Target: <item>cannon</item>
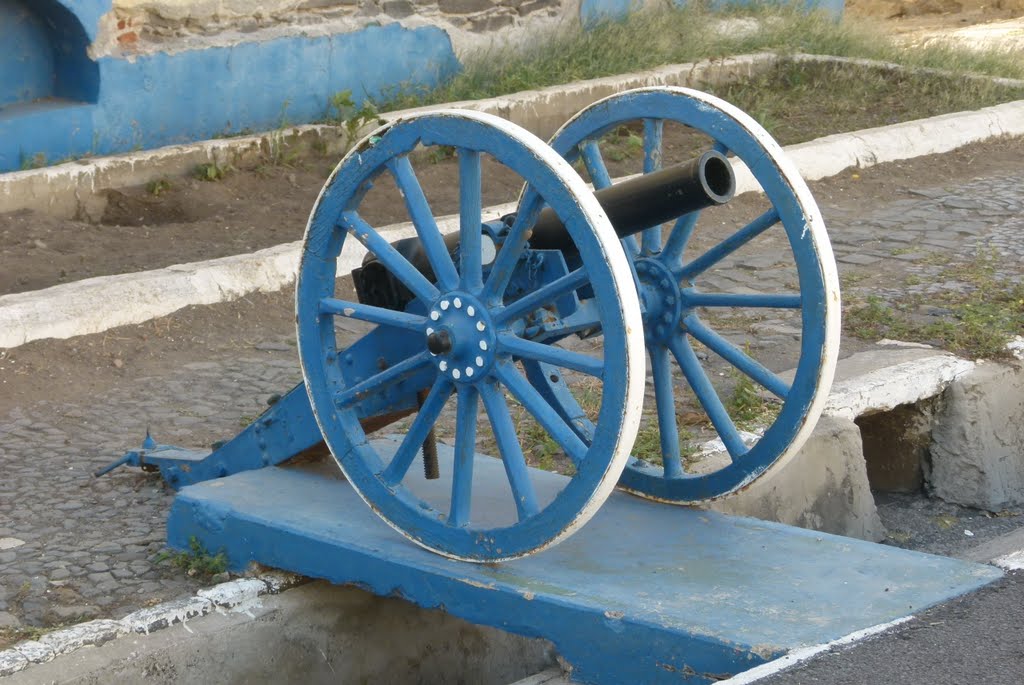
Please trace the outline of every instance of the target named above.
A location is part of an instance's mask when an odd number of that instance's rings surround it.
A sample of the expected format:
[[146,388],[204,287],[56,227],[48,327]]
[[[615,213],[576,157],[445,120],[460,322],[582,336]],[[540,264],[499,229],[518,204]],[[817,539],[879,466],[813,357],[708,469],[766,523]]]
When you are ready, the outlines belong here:
[[[445,556],[473,562],[495,562],[526,556],[564,540],[592,517],[614,488],[668,503],[691,504],[725,497],[787,461],[810,434],[828,393],[838,352],[839,294],[837,274],[822,217],[806,185],[776,143],[752,118],[714,96],[684,88],[635,89],[603,99],[577,114],[546,143],[499,117],[464,110],[440,110],[391,121],[357,144],[336,167],[312,209],[303,244],[296,289],[297,341],[304,382],[280,398],[238,436],[206,452],[147,442],[98,473],[126,464],[159,471],[174,488],[329,450],[348,482],[384,521],[412,541]],[[777,311],[799,322],[793,375],[783,377],[756,359],[754,351],[715,331],[717,316]],[[765,237],[792,274],[788,292],[723,287],[710,275],[751,241]],[[458,159],[458,230],[445,235],[412,166],[423,148],[453,149]],[[375,185],[394,184],[415,230],[415,237],[390,242],[361,211]],[[606,140],[624,129],[642,152],[641,173],[614,184],[606,164]],[[498,167],[523,183],[513,213],[485,217],[486,171]],[[501,461],[507,488],[503,497],[478,497],[474,474],[486,450]],[[756,427],[738,425],[726,396],[730,382],[767,407]],[[696,150],[674,165],[663,142],[666,125],[692,134]],[[688,425],[720,448],[698,459],[687,442]],[[339,272],[339,259],[355,243],[367,252],[352,274]],[[347,345],[339,324],[351,318],[375,327]],[[538,442],[560,475],[530,467],[532,450]],[[749,202],[733,212],[734,194],[751,190]],[[647,438],[644,451],[633,447],[640,430]],[[652,394],[654,412],[645,415],[644,399]]]

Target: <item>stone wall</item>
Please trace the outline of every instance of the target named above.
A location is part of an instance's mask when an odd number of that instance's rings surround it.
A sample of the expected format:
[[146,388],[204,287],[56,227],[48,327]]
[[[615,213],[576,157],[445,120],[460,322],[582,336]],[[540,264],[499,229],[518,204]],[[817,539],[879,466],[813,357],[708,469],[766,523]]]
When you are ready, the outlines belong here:
[[430,24],[443,29],[450,35],[457,49],[470,48],[495,39],[507,40],[524,30],[578,19],[580,0],[271,0],[263,2],[248,2],[244,0],[116,0],[110,14],[104,18],[103,35],[94,50],[95,54],[125,54],[229,44],[234,41],[260,39],[283,34],[319,35],[357,30],[368,26],[396,22],[412,27]]

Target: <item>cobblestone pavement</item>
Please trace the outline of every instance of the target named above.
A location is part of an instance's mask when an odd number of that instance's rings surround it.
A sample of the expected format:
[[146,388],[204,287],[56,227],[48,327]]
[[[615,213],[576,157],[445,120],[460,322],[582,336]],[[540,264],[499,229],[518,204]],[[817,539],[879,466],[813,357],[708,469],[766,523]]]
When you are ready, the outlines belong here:
[[[61,387],[53,387],[51,399],[20,407],[0,417],[0,602],[0,627],[48,626],[101,616],[118,617],[137,607],[193,592],[199,582],[161,560],[165,519],[173,494],[154,476],[123,469],[96,480],[89,473],[140,442],[150,426],[159,442],[196,446],[232,435],[262,410],[267,396],[287,390],[301,378],[290,329],[283,327],[247,344],[245,354],[215,353],[149,377],[132,378],[115,392],[100,392],[87,400],[63,401]],[[965,287],[960,282],[935,280],[943,271],[931,257],[937,253],[964,259],[977,249],[994,250],[1003,257],[1002,277],[1019,281],[1024,273],[1024,172],[935,185],[920,183],[907,198],[848,201],[839,193],[819,201],[826,216],[848,297],[872,293],[896,299],[908,291]],[[753,284],[769,292],[773,281],[781,289],[793,276],[786,268],[772,274],[775,258],[768,251],[739,258],[730,273],[722,274],[721,286],[738,290]],[[780,316],[746,328],[744,334],[757,345],[793,345],[794,323]],[[855,351],[857,342],[844,340],[845,352]],[[907,286],[907,276],[917,276],[918,285]]]

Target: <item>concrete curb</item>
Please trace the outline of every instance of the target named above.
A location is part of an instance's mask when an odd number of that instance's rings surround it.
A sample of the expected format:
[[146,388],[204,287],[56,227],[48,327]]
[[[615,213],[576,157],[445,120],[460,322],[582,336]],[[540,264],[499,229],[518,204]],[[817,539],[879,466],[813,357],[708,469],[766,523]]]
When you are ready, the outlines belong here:
[[197,595],[138,610],[119,620],[99,619],[56,630],[42,636],[37,640],[24,641],[9,649],[0,652],[0,677],[12,675],[35,664],[43,664],[87,646],[98,646],[122,636],[134,633],[146,634],[214,612],[232,609],[240,611],[264,594],[276,594],[307,581],[300,576],[282,571],[268,571],[257,577],[236,579],[199,591]]
[[[458,674],[463,682],[506,683],[553,665],[558,659],[549,642],[466,623],[439,610],[417,607],[398,598],[376,597],[356,587],[331,585],[294,576],[281,583],[282,574],[265,574],[258,577],[235,580],[203,590],[194,595],[137,612],[119,621],[92,621],[47,634],[38,641],[26,641],[0,653],[0,681],[28,685],[94,685],[98,683],[284,682],[323,683],[354,682],[393,682],[446,682],[451,674]],[[383,651],[379,646],[386,640],[396,641]],[[550,680],[527,680],[537,685]]]
[[[117,326],[141,323],[188,306],[215,304],[258,291],[277,291],[295,280],[300,245],[296,242],[265,249],[254,253],[148,271],[93,278],[36,291],[0,296],[0,348],[11,348],[42,338],[65,338],[101,332]],[[808,182],[828,177],[847,169],[947,152],[995,137],[1024,135],[1024,100],[987,108],[826,137],[784,148]],[[0,176],[0,212],[35,206],[59,213],[74,205],[73,215],[91,211],[88,200],[104,188],[141,183],[170,174],[184,173],[202,161],[258,153],[284,132],[214,141]],[[599,98],[625,88],[662,84],[726,82],[768,67],[780,59],[774,55],[753,55],[731,59],[673,66],[623,77],[611,77],[480,101],[447,104],[495,113],[537,132],[551,131],[577,110]],[[337,128],[320,126],[292,129],[295,136],[325,137],[331,130],[337,141]],[[384,228],[385,237],[392,240],[411,234],[409,224]],[[347,268],[355,266],[363,253],[346,250]],[[740,192],[751,187],[743,172],[737,177]],[[858,60],[854,61],[891,68],[895,65]],[[851,61],[825,57],[823,61]]]

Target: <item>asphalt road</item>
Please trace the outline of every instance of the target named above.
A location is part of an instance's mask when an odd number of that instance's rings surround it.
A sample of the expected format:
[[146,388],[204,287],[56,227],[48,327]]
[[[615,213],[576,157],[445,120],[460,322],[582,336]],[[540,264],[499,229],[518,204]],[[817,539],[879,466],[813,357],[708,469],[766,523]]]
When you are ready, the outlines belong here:
[[1024,682],[1024,571],[1013,571],[1000,581],[978,591],[927,611],[885,633],[846,647],[827,652],[809,661],[758,682],[762,685],[805,685],[826,683],[830,685],[902,684],[909,685],[1019,685]]

